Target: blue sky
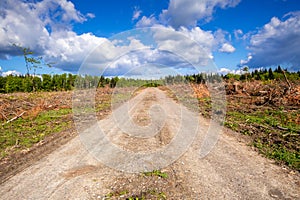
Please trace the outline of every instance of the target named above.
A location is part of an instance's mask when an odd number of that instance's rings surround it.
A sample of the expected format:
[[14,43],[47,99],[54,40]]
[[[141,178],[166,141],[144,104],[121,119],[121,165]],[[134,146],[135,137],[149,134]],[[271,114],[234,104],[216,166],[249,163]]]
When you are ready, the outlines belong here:
[[[24,61],[19,50],[11,44],[17,44],[23,47],[28,47],[33,50],[36,56],[42,56],[46,62],[54,62],[53,67],[39,69],[34,73],[61,73],[66,72],[77,73],[80,68],[83,72],[90,68],[93,73],[99,72],[108,75],[123,75],[130,72],[143,73],[150,73],[148,69],[155,65],[151,72],[162,71],[188,73],[194,72],[187,62],[202,65],[207,61],[215,63],[217,71],[225,73],[230,72],[239,73],[239,69],[245,66],[252,68],[269,67],[281,65],[292,70],[300,70],[300,4],[298,0],[116,0],[104,1],[80,0],[2,0],[0,6],[0,74],[5,75],[13,73],[25,74],[26,70]],[[154,37],[142,37],[144,33],[132,31],[137,28],[143,29]]]

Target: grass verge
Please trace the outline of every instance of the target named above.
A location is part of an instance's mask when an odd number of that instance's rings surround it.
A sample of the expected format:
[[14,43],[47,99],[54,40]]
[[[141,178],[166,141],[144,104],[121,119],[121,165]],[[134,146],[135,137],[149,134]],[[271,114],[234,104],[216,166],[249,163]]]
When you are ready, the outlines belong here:
[[8,154],[27,149],[36,143],[40,142],[42,140],[51,133],[55,133],[63,131],[72,126],[71,115],[72,109],[60,109],[56,110],[44,111],[38,114],[34,119],[28,118],[20,118],[16,120],[6,124],[2,125],[0,128],[1,135],[0,136],[0,152],[1,158],[5,158]]
[[296,170],[300,171],[300,126],[297,120],[300,115],[300,110],[286,110],[282,108],[261,108],[256,110],[245,112],[240,110],[236,111],[228,111],[225,126],[250,137],[252,141],[251,145],[257,148],[260,153],[267,157],[276,160],[279,164],[284,164]]

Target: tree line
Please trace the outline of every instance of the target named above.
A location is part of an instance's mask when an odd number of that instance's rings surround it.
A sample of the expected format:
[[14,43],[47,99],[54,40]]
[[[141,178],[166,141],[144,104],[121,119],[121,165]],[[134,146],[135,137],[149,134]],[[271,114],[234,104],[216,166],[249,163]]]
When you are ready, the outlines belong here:
[[113,88],[117,86],[120,87],[128,87],[132,86],[137,87],[143,86],[152,87],[163,85],[185,83],[205,84],[208,82],[220,82],[223,80],[232,80],[241,81],[262,80],[260,81],[273,80],[288,79],[292,81],[295,80],[300,80],[300,71],[296,72],[289,72],[285,69],[284,71],[279,65],[273,72],[272,68],[266,69],[256,70],[249,72],[246,68],[243,74],[226,74],[226,75],[202,73],[182,76],[183,75],[177,75],[173,76],[171,75],[155,80],[149,80],[126,78],[112,77],[110,78],[102,76],[81,75],[65,74],[57,74],[53,75],[45,74],[39,76],[33,75],[11,75],[4,77],[0,75],[0,93],[24,92],[47,91],[64,91],[71,90],[74,88],[92,88],[109,87]]
[[233,79],[231,80],[241,81],[262,80],[260,81],[277,80],[282,80],[286,78],[292,81],[299,80],[300,80],[300,71],[296,72],[290,72],[286,69],[282,69],[281,66],[279,66],[273,70],[272,68],[266,69],[268,68],[261,69],[259,70],[257,69],[251,72],[249,72],[247,68],[244,68],[242,74],[235,74],[229,73],[222,77],[226,80]]
[[189,75],[183,76],[179,75],[173,76],[167,76],[163,78],[156,80],[148,80],[128,78],[123,78],[115,77],[109,78],[102,76],[93,76],[87,75],[81,76],[83,75],[63,74],[58,74],[52,75],[46,74],[38,75],[18,75],[0,76],[0,93],[25,92],[50,91],[66,91],[71,90],[74,88],[94,88],[107,87],[113,88],[117,86],[120,87],[128,87],[132,86],[137,87],[144,86],[151,87],[155,87],[161,85],[172,84],[176,84],[186,82],[204,83],[208,80],[216,80],[221,81],[222,79],[220,75],[208,75],[203,73],[199,74]]
[[70,74],[63,73],[65,74],[58,74],[52,75],[46,74],[38,75],[18,75],[0,76],[0,93],[25,92],[50,91],[64,91],[71,90],[75,87],[82,88],[88,88],[103,87],[108,84],[111,87],[115,87],[118,79],[117,77],[111,78],[105,78],[102,76],[100,77],[87,75],[85,76],[81,76]]

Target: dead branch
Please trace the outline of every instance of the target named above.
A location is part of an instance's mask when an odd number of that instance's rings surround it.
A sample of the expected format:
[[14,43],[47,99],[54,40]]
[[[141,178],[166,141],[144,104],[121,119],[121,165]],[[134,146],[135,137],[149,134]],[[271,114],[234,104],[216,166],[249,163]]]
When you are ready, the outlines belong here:
[[3,117],[4,118],[6,119],[4,120],[8,120],[8,119],[5,115],[4,113],[0,112],[0,113]]
[[290,92],[292,87],[289,81],[288,80],[284,70],[282,70],[282,72],[289,87],[288,90],[288,92]]
[[25,113],[27,112],[25,111],[22,112],[22,113],[16,116],[2,124],[2,126],[11,122],[19,118]]
[[[277,124],[277,128],[284,131],[292,131],[298,133],[300,133],[300,130],[293,130],[288,128],[282,127],[278,125]],[[290,134],[291,133],[287,134],[284,136],[290,135]]]
[[288,131],[290,129],[283,127],[282,127],[278,125],[277,124],[277,128],[281,130]]

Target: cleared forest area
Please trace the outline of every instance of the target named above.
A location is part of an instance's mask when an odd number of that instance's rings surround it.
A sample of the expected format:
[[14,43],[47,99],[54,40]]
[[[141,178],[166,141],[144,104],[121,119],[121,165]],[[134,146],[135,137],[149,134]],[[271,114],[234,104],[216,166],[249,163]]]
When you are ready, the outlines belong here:
[[[111,96],[118,85],[118,101],[123,102],[128,100],[128,88],[134,85],[143,85],[142,89],[146,87],[157,87],[163,90],[169,89],[167,83],[173,87],[181,87],[180,82],[187,80],[194,92],[191,96],[198,99],[201,115],[209,119],[211,115],[211,102],[210,93],[205,83],[208,79],[215,81],[223,80],[227,99],[225,126],[241,134],[241,138],[265,156],[274,159],[278,164],[282,164],[292,169],[299,171],[300,167],[300,82],[299,73],[283,73],[269,70],[239,75],[227,75],[222,77],[213,75],[209,76],[202,74],[187,76],[168,77],[164,80],[150,81],[139,80],[128,83],[125,79],[119,78],[108,79],[102,78],[99,83],[93,79],[80,79],[81,83],[90,86],[91,80],[97,86],[95,110],[98,118],[102,119],[111,112]],[[0,146],[1,156],[0,161],[1,169],[1,176],[8,176],[10,171],[15,171],[31,160],[37,159],[36,154],[43,156],[43,152],[48,153],[67,141],[75,135],[72,111],[72,91],[41,91],[39,92],[21,92],[0,94],[0,121],[1,125]],[[31,155],[28,159],[25,155]]]

